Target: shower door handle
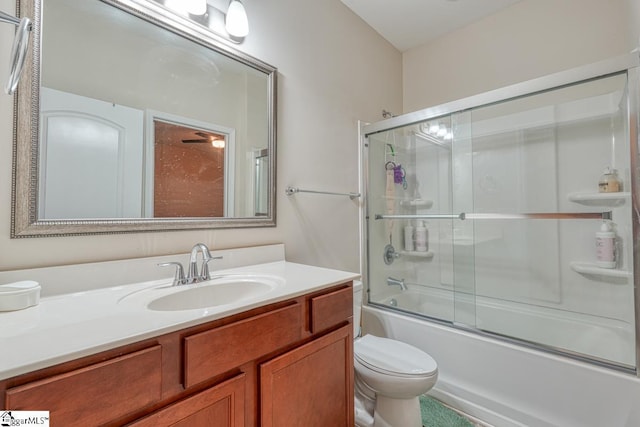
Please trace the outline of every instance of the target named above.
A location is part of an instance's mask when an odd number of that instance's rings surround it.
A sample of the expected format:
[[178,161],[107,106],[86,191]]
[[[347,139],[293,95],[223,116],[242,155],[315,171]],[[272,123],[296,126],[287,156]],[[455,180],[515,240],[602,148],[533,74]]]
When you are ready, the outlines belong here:
[[516,214],[502,213],[471,213],[449,214],[426,214],[404,215],[389,215],[375,214],[375,220],[386,219],[456,219],[463,220],[467,219],[480,220],[499,220],[522,219],[554,219],[558,220],[573,219],[587,219],[612,220],[612,211],[604,212],[592,212],[582,213],[578,212],[574,213],[520,213]]
[[413,215],[388,215],[376,214],[375,217],[376,220],[385,219],[456,219],[465,220],[465,213],[459,214],[435,214]]

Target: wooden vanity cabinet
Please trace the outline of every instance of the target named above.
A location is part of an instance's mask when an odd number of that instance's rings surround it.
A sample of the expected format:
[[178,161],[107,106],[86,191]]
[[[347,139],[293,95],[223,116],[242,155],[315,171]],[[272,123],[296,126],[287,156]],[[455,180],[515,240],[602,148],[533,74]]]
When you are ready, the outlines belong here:
[[164,426],[215,427],[276,426],[353,426],[353,359],[352,292],[351,281],[330,288],[221,319],[5,380],[0,381],[0,398],[5,410],[49,410],[52,425],[77,426],[112,426],[153,427]]

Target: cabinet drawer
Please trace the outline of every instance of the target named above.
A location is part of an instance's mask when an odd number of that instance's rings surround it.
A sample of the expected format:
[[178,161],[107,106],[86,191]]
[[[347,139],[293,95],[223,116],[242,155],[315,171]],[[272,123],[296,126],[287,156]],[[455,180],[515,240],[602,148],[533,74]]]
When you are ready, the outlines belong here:
[[128,425],[128,427],[185,427],[189,426],[226,427],[244,427],[244,400],[246,381],[245,374],[241,374],[233,378],[166,407],[140,420]]
[[316,333],[336,325],[345,321],[353,315],[353,288],[350,286],[325,294],[310,298],[310,332]]
[[298,303],[224,326],[190,336],[184,339],[184,349],[185,353],[184,364],[184,386],[188,387],[230,370],[280,348],[293,343],[300,339],[302,334],[301,319],[301,307]]
[[11,388],[6,391],[5,408],[15,410],[50,410],[52,425],[77,426],[99,425],[144,407],[161,399],[162,346],[158,345],[150,348],[132,353],[52,377]]

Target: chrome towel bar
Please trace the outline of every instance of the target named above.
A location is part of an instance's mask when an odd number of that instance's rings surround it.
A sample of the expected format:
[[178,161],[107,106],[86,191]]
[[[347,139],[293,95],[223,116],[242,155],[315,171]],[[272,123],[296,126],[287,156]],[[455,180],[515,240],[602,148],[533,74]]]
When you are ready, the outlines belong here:
[[18,18],[14,16],[8,14],[2,11],[0,11],[0,22],[6,23],[10,23],[16,25],[16,26],[20,24],[21,20]]
[[335,192],[319,191],[302,189],[295,187],[288,186],[285,190],[286,194],[290,196],[296,193],[305,193],[320,194],[329,195],[346,196],[353,200],[356,198],[362,197],[360,193],[343,193]]
[[24,67],[29,41],[29,34],[32,29],[32,23],[30,19],[26,17],[19,19],[0,10],[0,23],[8,23],[18,26],[14,39],[11,52],[10,68],[10,72],[8,80],[5,86],[5,92],[10,95],[16,91],[20,77]]

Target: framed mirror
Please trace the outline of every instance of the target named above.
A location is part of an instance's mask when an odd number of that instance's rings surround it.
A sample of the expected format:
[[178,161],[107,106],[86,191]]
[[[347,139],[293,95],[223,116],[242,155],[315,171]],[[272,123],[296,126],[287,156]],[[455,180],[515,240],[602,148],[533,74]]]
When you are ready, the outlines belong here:
[[276,68],[241,52],[202,25],[170,11],[157,1],[139,0],[19,0],[19,15],[33,17],[33,36],[25,71],[16,94],[11,238],[218,228],[275,226],[276,126]]

